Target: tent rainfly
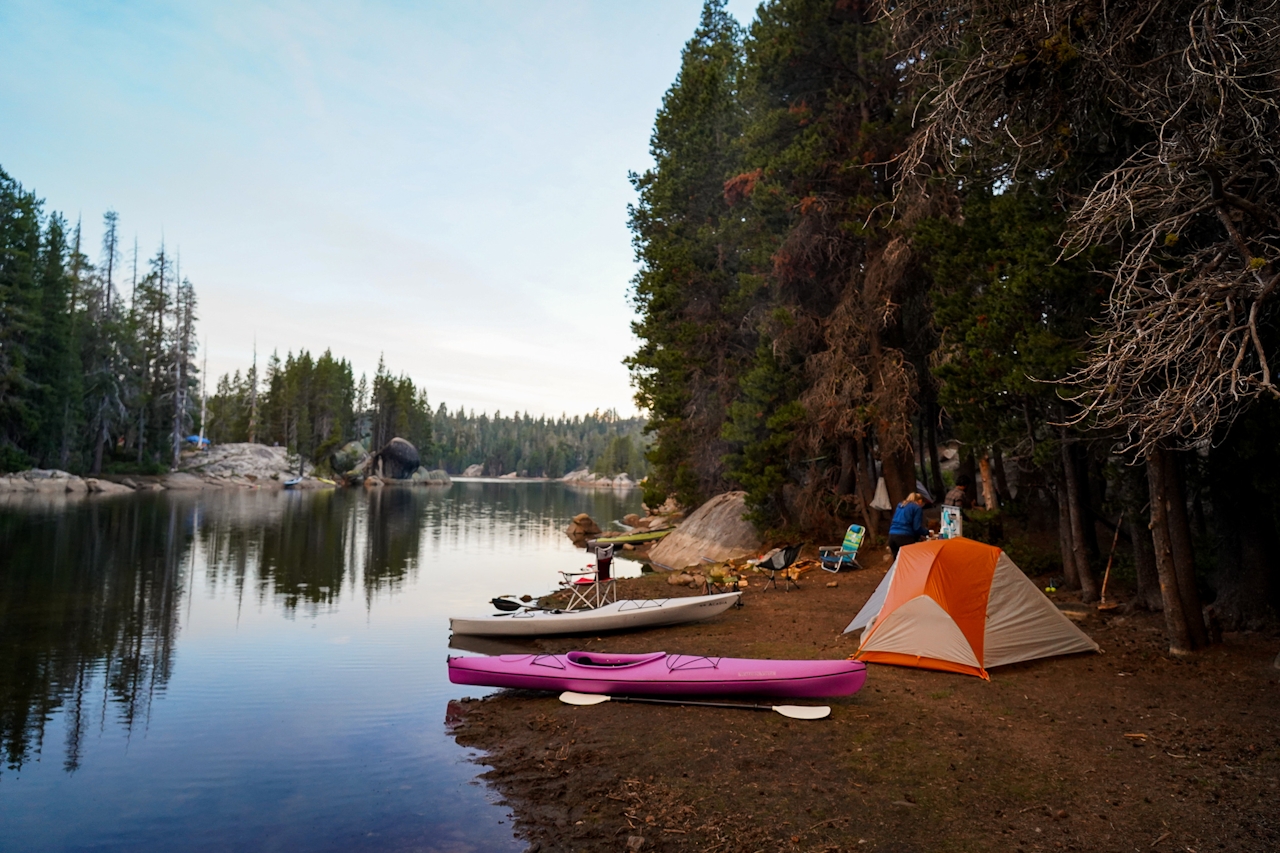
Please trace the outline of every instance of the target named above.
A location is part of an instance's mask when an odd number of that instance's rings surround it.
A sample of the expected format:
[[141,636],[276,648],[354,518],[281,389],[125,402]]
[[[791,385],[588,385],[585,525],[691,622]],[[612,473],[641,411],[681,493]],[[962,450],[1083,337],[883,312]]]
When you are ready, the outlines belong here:
[[964,673],[988,679],[987,668],[1043,657],[1098,650],[1098,645],[1067,619],[1001,549],[963,538],[923,542],[903,547],[891,569],[844,633],[864,629],[856,658],[866,661]]

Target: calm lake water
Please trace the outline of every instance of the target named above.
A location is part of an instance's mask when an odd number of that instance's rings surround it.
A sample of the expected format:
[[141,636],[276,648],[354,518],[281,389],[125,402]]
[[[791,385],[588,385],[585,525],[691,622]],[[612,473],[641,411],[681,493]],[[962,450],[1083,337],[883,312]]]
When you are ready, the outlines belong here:
[[[82,501],[0,502],[0,850],[106,850],[518,850],[506,811],[475,777],[484,769],[449,737],[444,721],[448,699],[484,692],[447,681],[448,615],[492,612],[486,601],[497,594],[541,594],[555,586],[559,571],[584,566],[588,559],[562,533],[572,515],[585,510],[602,523],[640,509],[639,491],[575,490],[557,483],[458,482],[451,487],[328,492],[162,492]],[[637,574],[640,567],[620,560],[620,574]]]

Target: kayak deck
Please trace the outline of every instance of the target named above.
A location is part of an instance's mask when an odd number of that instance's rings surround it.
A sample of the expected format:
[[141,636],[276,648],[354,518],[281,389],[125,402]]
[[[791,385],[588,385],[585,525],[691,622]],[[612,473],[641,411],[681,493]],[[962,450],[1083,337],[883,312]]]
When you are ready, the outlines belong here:
[[456,684],[627,695],[691,696],[750,695],[807,698],[849,695],[861,689],[866,679],[866,665],[858,660],[763,660],[726,658],[698,655],[670,655],[660,652],[637,655],[613,655],[605,653],[576,651],[561,655],[538,654],[448,658],[449,679]]
[[738,602],[740,593],[732,592],[713,595],[663,599],[625,599],[590,609],[556,611],[528,608],[514,612],[450,618],[450,626],[453,633],[483,636],[533,637],[636,629],[687,623],[714,617],[727,610]]

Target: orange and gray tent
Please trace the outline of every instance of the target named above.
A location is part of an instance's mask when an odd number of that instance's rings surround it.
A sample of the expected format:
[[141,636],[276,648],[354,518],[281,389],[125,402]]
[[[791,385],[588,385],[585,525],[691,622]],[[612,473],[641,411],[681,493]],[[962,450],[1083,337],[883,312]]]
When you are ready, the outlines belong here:
[[924,542],[904,547],[873,595],[846,629],[845,634],[864,628],[856,658],[866,661],[956,672],[987,678],[988,668],[1044,657],[1098,650],[1098,645],[1073,624],[999,548],[962,538]]

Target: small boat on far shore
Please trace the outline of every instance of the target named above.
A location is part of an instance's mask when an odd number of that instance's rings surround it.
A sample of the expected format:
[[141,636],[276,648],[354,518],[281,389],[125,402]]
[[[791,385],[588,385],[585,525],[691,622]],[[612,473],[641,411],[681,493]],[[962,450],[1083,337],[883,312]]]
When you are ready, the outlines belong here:
[[449,680],[456,684],[617,695],[684,696],[750,695],[797,698],[813,698],[850,695],[862,688],[866,679],[866,664],[853,660],[755,660],[664,653],[630,654],[574,651],[563,655],[547,654],[502,655],[494,657],[448,657]]

